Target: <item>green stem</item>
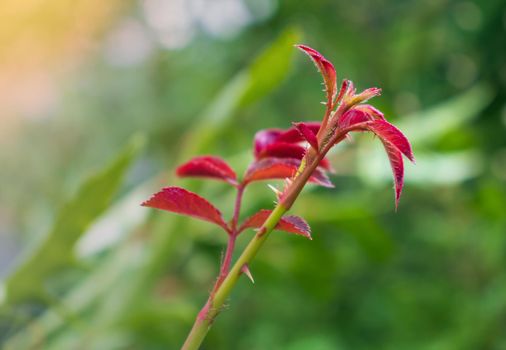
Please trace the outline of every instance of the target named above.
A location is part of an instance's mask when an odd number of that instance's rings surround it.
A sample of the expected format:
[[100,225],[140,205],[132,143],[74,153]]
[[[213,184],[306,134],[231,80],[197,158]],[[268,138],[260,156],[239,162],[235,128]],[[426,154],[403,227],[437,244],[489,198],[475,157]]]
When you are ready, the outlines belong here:
[[[191,330],[181,350],[198,350],[217,315],[219,314],[225,302],[242,273],[243,267],[249,265],[272,231],[281,219],[284,214],[289,210],[318,165],[333,145],[343,139],[349,130],[345,129],[335,133],[336,124],[331,130],[331,134],[327,135],[318,133],[319,141],[323,141],[321,150],[317,150],[310,148],[301,163],[291,184],[280,199],[277,205],[259,230],[249,243],[232,268],[223,280],[220,278],[209,298],[205,305],[199,313]],[[234,215],[232,222],[232,236],[236,235],[236,228],[243,188],[241,185],[239,188]],[[337,120],[342,113],[346,110],[339,107],[331,119]],[[330,113],[327,109],[325,118],[327,123]]]
[[[262,226],[246,247],[226,277],[221,283],[208,300],[206,304],[197,316],[196,320],[181,350],[198,350],[216,316],[219,314],[225,302],[239,278],[245,265],[249,265],[272,231],[281,219],[284,214],[288,211],[324,155],[316,155],[314,150],[310,150],[301,165],[297,175],[294,179],[292,183]],[[312,159],[311,163],[307,165],[306,159]]]
[[242,273],[241,269],[252,261],[263,244],[269,235],[281,219],[283,215],[287,210],[282,203],[279,203],[271,213],[261,228],[256,234],[247,246],[232,268],[230,272],[214,296],[208,316],[211,320],[218,314],[226,299]]
[[242,273],[241,270],[244,265],[248,264],[252,261],[267,238],[287,210],[284,205],[280,202],[271,213],[263,225],[247,246],[232,268],[230,272],[215,293],[213,298],[209,300],[198,315],[193,327],[184,344],[181,350],[198,350],[206,335],[212,323],[221,310],[225,302]]

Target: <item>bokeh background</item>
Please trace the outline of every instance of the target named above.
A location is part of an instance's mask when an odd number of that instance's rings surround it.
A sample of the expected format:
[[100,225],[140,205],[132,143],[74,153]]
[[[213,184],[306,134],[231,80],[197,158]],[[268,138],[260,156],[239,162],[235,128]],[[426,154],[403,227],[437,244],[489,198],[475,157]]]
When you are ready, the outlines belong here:
[[[408,1],[154,0],[130,1],[66,0],[3,0],[0,6],[0,341],[4,349],[178,349],[214,281],[226,237],[210,225],[140,207],[139,203],[164,185],[180,185],[200,192],[229,215],[233,196],[224,184],[174,179],[172,169],[190,156],[201,154],[220,154],[241,172],[251,159],[252,136],[260,128],[289,126],[291,121],[318,120],[323,112],[320,76],[307,58],[293,48],[293,43],[305,43],[323,52],[335,64],[340,78],[351,78],[359,88],[381,86],[384,94],[372,102],[411,139],[418,164],[406,166],[406,185],[399,209],[395,214],[390,167],[378,141],[364,134],[332,153],[334,190],[309,187],[292,210],[312,225],[313,242],[278,232],[271,237],[251,268],[257,284],[242,280],[207,338],[204,349],[330,349],[506,349],[506,7],[503,0],[469,1],[436,0]],[[273,196],[264,183],[253,186],[247,193],[243,217],[257,209],[272,207]],[[243,247],[252,233],[247,232],[238,243]]]

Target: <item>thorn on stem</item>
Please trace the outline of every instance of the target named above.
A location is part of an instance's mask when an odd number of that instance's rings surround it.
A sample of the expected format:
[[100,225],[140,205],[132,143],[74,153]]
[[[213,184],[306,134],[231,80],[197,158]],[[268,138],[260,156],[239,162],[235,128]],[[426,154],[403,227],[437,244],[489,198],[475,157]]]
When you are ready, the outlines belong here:
[[251,273],[247,264],[244,264],[241,269],[241,272],[247,276],[254,285],[255,282]]
[[282,192],[277,189],[277,188],[270,184],[266,185],[273,191],[278,199],[279,199],[282,193]]

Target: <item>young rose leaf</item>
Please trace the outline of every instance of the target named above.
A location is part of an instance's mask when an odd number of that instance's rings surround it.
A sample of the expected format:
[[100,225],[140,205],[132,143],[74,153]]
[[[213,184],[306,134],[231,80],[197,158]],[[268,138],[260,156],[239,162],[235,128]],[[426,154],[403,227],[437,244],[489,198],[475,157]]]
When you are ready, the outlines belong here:
[[335,173],[335,169],[332,166],[330,162],[327,158],[323,158],[320,162],[319,167],[320,167],[326,171],[327,171],[333,174]]
[[352,104],[356,104],[360,103],[365,102],[374,97],[377,96],[381,95],[381,88],[373,87],[374,88],[369,88],[354,96]]
[[[351,129],[356,128],[355,130],[360,131],[370,130],[378,136],[382,142],[388,155],[394,177],[395,189],[395,194],[396,210],[399,201],[403,186],[404,168],[402,153],[411,161],[414,162],[414,158],[410,143],[401,131],[394,126],[383,119],[376,119],[372,121],[362,122],[358,116],[355,121],[356,123],[351,122]],[[346,118],[349,120],[353,118]]]
[[316,135],[310,127],[305,123],[300,122],[298,123],[293,123],[294,126],[304,139],[317,151],[319,150],[318,141]]
[[212,156],[200,156],[192,159],[186,163],[178,167],[176,171],[176,174],[181,177],[203,177],[212,178],[225,181],[233,185],[237,185],[237,178],[234,171],[225,161],[218,157]]
[[[256,133],[254,143],[254,152],[256,160],[273,157],[276,158],[291,158],[302,159],[307,149],[297,144],[307,140],[295,126],[285,130],[277,129],[267,129]],[[315,136],[318,132],[321,124],[318,122],[303,122],[308,135],[314,134]],[[332,173],[334,172],[327,158],[323,158],[319,165],[322,168]],[[311,139],[311,135],[307,137]]]
[[324,171],[322,171],[319,169],[315,169],[312,174],[309,180],[309,182],[311,182],[327,188],[334,188],[334,185]]
[[340,128],[346,128],[352,125],[365,122],[371,120],[371,118],[367,112],[354,108],[350,110],[349,110],[340,116],[338,120],[338,124]]
[[285,132],[280,129],[264,129],[266,130],[261,130],[255,134],[254,141],[254,151],[255,157],[258,157],[267,146],[277,141],[280,135],[281,135]]
[[[306,140],[305,138],[295,126],[286,130],[277,137],[276,141],[281,142],[294,143],[298,143],[302,142]],[[304,123],[310,131],[316,135],[320,129],[321,123],[319,122],[304,122]]]
[[[278,142],[268,146],[259,154],[257,155],[256,159],[259,160],[269,158],[292,158],[300,160],[302,159],[306,152],[305,148],[299,145],[295,144],[291,144],[282,142]],[[333,172],[334,171],[328,159],[324,158],[320,163],[319,166],[328,171]]]
[[[255,181],[258,181],[272,179],[279,179],[290,178],[295,175],[300,164],[300,160],[292,158],[265,158],[253,163],[248,169],[243,180],[245,184]],[[331,188],[334,187],[324,172],[317,168],[313,173],[309,180],[309,182],[315,183],[322,186]]]
[[384,120],[378,119],[369,123],[367,126],[368,129],[376,134],[384,143],[388,143],[392,145],[396,148],[410,160],[410,161],[415,162],[415,161],[411,146],[407,138],[401,131],[391,124]]
[[228,232],[228,228],[223,218],[221,213],[218,209],[205,199],[194,193],[179,187],[167,187],[155,194],[148,200],[140,205],[155,208],[193,217],[219,225]]
[[[254,152],[256,159],[261,158],[261,154],[264,153],[265,149],[272,145],[276,143],[291,144],[296,144],[305,141],[305,139],[295,127],[293,127],[285,130],[273,128],[274,129],[267,129],[257,132],[254,138]],[[320,128],[320,122],[305,122],[306,126],[315,134],[317,134]],[[278,146],[273,147],[276,149]],[[299,152],[300,154],[300,147]]]
[[346,81],[343,81],[342,89],[339,94],[338,99],[338,100],[342,100],[342,102],[346,104],[350,104],[356,93],[356,89],[353,82],[349,80],[344,80]]
[[402,156],[401,152],[394,146],[388,142],[383,142],[386,151],[389,159],[393,174],[394,178],[395,196],[395,206],[396,210],[397,210],[403,186],[404,172],[404,168]]
[[367,105],[359,105],[354,107],[343,114],[339,117],[338,121],[338,125],[342,128],[346,128],[355,124],[376,120],[376,119],[385,120],[383,114],[375,108],[371,106],[366,104]]
[[251,164],[244,177],[244,183],[248,183],[256,181],[271,179],[282,179],[294,176],[297,170],[298,165],[300,161],[295,159],[285,158],[287,159],[275,158],[265,158]]
[[368,104],[361,104],[354,107],[355,110],[359,110],[364,112],[368,114],[369,115],[371,120],[378,119],[385,119],[383,113],[374,107]]
[[342,84],[337,97],[336,98],[336,103],[340,103],[341,101],[347,93],[349,89],[350,85],[353,86],[353,84],[350,80],[346,79],[345,78],[342,82]]
[[[283,216],[275,228],[275,229],[303,236],[309,239],[312,239],[309,225],[307,224],[305,220],[297,216]],[[264,223],[272,211],[263,209],[258,212],[245,220],[238,231],[241,232],[248,228],[260,228]]]
[[303,45],[297,45],[297,47],[307,54],[313,61],[319,70],[323,77],[326,90],[327,98],[327,107],[333,107],[333,101],[337,91],[336,80],[336,72],[334,67],[332,63],[327,60],[324,56],[317,51],[307,46]]
[[288,143],[284,142],[276,142],[267,146],[257,155],[257,159],[261,159],[270,157],[281,158],[291,158],[302,159],[306,151],[305,148],[297,144]]

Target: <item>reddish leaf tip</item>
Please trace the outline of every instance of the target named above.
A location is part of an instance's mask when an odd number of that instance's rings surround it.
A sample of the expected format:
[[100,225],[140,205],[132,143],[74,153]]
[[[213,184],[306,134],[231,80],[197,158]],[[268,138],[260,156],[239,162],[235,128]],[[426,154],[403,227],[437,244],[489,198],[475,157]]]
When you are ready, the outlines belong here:
[[332,63],[325,58],[321,53],[314,49],[310,47],[305,45],[300,44],[295,46],[306,53],[313,61],[319,70],[323,77],[326,89],[327,95],[327,104],[329,107],[333,107],[333,101],[337,91],[336,80],[336,72],[334,67]]
[[367,127],[371,131],[375,133],[382,141],[390,143],[409,159],[410,161],[414,162],[415,160],[411,146],[406,136],[396,127],[385,120],[378,119],[371,122]]
[[343,98],[348,90],[349,85],[353,83],[351,81],[347,79],[343,79],[339,92],[336,98],[336,103],[339,103]]
[[404,167],[402,155],[400,151],[396,147],[390,143],[382,140],[385,150],[387,153],[390,163],[394,179],[395,206],[395,210],[397,210],[401,195],[404,183]]
[[[403,155],[413,162],[415,161],[411,146],[405,135],[396,127],[383,119],[376,119],[371,121],[352,123],[350,128],[351,130],[362,131],[369,130],[379,137],[383,144],[388,155],[394,178],[395,200],[395,206],[397,210],[404,183],[404,168]],[[351,120],[349,116],[346,120]],[[359,111],[360,113],[364,113],[363,111]]]
[[315,133],[314,132],[308,125],[302,122],[294,123],[296,122],[292,123],[296,129],[300,134],[310,145],[314,149],[319,153],[319,149],[318,140]]

